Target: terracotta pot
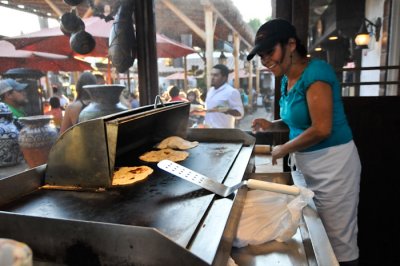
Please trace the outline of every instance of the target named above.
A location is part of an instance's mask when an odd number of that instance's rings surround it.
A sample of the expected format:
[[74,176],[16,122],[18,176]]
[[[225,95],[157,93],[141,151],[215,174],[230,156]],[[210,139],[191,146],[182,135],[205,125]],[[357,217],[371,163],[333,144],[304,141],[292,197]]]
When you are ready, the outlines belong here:
[[79,116],[79,122],[88,120],[127,110],[128,109],[121,104],[118,104],[120,95],[125,86],[121,85],[113,84],[115,85],[87,85],[82,88],[87,91],[90,96],[91,102],[87,107],[82,110]]
[[23,117],[19,119],[24,126],[20,132],[18,140],[19,145],[25,159],[25,160],[30,167],[34,167],[47,163],[48,155],[52,146],[56,140],[58,134],[56,128],[49,124],[53,117],[50,115],[36,115],[38,116]]
[[12,166],[17,164],[22,161],[23,158],[19,148],[18,141],[19,132],[17,128],[13,122],[13,118],[12,113],[9,109],[4,103],[0,103],[0,167]]

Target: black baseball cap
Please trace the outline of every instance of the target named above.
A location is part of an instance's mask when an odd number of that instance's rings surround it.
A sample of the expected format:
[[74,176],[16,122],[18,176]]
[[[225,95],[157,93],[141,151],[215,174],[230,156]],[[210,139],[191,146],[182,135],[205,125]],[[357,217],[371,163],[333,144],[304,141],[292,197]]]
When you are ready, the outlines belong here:
[[291,23],[284,19],[280,18],[276,18],[268,21],[261,26],[258,30],[256,34],[255,41],[255,46],[248,55],[247,58],[248,61],[252,60],[254,56],[258,53],[262,51],[268,50],[272,50],[275,45],[279,42],[283,41],[287,41],[289,38],[297,36],[295,27]]

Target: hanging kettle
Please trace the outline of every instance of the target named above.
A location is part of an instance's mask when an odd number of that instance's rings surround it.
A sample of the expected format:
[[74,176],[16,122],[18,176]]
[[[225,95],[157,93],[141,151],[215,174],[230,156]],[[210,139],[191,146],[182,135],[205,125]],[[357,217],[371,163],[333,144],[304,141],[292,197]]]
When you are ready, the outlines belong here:
[[80,30],[80,31],[73,33],[70,38],[70,46],[73,51],[80,54],[87,54],[91,52],[95,48],[96,44],[95,40],[92,35],[87,32],[83,30]]
[[80,31],[85,29],[85,25],[81,18],[77,16],[75,10],[73,10],[70,12],[64,13],[61,17],[60,29],[65,35],[70,36],[72,33]]
[[84,2],[84,0],[64,0],[65,3],[71,6],[76,6]]

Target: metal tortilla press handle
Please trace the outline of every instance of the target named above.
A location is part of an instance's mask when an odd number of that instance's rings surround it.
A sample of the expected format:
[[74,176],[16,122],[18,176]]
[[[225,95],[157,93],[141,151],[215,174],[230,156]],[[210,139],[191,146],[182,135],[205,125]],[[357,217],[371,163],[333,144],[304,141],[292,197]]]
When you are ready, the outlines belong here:
[[248,188],[268,191],[293,195],[298,195],[300,194],[300,190],[298,187],[280,184],[264,181],[257,180],[253,179],[248,179],[246,184]]

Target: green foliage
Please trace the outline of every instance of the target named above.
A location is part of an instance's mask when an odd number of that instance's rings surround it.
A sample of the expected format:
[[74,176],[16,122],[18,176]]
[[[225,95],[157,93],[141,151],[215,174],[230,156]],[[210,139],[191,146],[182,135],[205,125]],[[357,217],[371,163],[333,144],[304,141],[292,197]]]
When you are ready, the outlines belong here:
[[252,30],[253,30],[255,34],[256,33],[258,29],[262,24],[271,19],[271,17],[266,17],[265,21],[260,21],[260,19],[256,18],[252,19],[247,23]]
[[205,76],[207,75],[204,75],[204,78],[198,78],[197,81],[197,86],[198,88],[202,93],[207,91],[207,86],[205,80]]
[[256,19],[252,19],[247,23],[254,32],[254,33],[257,32],[258,29],[261,25],[261,21],[259,19],[255,18]]

